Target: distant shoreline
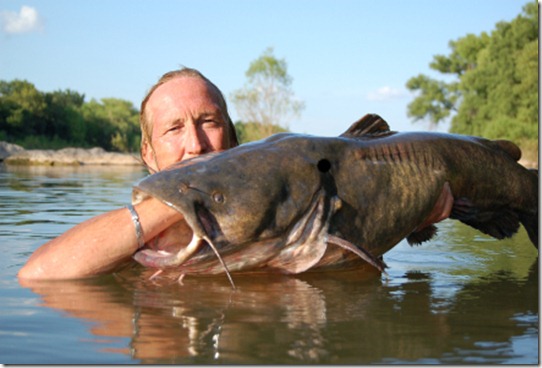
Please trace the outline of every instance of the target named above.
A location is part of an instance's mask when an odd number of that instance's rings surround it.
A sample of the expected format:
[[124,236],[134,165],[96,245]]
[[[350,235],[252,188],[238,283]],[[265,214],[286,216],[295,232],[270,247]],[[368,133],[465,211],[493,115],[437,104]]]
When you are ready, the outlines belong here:
[[57,150],[25,149],[21,146],[3,141],[0,141],[0,162],[10,165],[47,165],[51,166],[56,165],[74,166],[89,165],[121,165],[142,166],[142,162],[138,154],[134,154],[105,151],[103,148],[97,147],[88,149],[70,147]]
[[[67,166],[96,165],[121,165],[144,166],[138,154],[130,153],[109,152],[99,147],[87,149],[83,148],[65,148],[57,150],[25,149],[21,146],[3,141],[0,141],[0,162],[13,165],[63,165]],[[532,169],[538,169],[538,161],[521,158],[518,162],[525,167]]]

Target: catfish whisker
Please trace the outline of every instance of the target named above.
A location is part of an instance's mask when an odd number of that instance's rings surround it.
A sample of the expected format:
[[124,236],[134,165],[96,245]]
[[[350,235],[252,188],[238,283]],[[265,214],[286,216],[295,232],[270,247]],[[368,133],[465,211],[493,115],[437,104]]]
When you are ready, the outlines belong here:
[[236,288],[235,284],[227,267],[224,261],[220,255],[218,251],[214,245],[208,237],[203,237],[203,239],[207,242],[214,252],[223,267],[233,289],[235,290]]

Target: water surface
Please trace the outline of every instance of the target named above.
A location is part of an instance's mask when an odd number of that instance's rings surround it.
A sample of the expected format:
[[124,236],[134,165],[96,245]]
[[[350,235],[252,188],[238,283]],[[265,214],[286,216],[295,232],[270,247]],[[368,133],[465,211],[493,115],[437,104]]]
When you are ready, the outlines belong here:
[[0,245],[3,255],[0,259],[0,362],[13,364],[54,363],[113,364],[117,363],[236,364],[372,364],[444,363],[449,364],[537,364],[539,360],[538,254],[523,229],[513,240],[497,241],[459,223],[448,220],[440,224],[437,238],[420,247],[410,247],[404,241],[383,257],[390,268],[387,276],[381,276],[368,269],[347,272],[309,273],[294,277],[279,275],[233,275],[238,289],[233,291],[226,277],[186,277],[181,284],[167,276],[149,282],[148,271],[135,264],[114,274],[76,281],[37,282],[21,285],[16,278],[17,271],[36,248],[78,223],[97,214],[126,205],[130,201],[131,185],[146,174],[142,169],[123,167],[0,167]]

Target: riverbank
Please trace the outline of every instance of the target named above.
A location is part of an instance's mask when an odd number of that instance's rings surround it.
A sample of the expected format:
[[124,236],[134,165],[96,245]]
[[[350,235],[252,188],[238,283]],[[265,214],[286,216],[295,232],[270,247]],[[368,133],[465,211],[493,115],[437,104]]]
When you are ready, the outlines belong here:
[[0,140],[0,163],[2,160],[5,164],[22,165],[98,165],[142,165],[141,161],[138,155],[115,152],[109,152],[99,147],[87,149],[81,148],[67,148],[56,150],[25,149],[20,146],[6,142]]
[[[77,148],[66,148],[58,150],[41,150],[35,149],[27,150],[18,145],[9,143],[4,141],[0,141],[0,162],[17,165],[142,165],[139,155],[114,152],[108,152],[101,148],[97,147],[89,149]],[[521,159],[519,163],[528,168],[538,169],[538,161],[529,159],[527,154],[526,157]]]

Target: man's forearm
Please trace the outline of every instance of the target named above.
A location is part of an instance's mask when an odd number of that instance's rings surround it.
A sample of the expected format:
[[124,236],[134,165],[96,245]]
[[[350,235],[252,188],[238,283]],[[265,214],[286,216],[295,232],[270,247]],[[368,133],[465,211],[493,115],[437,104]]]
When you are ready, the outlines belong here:
[[[111,271],[120,264],[129,259],[138,248],[135,226],[128,208],[121,208],[92,218],[72,228],[65,233],[43,245],[33,253],[25,265],[19,272],[19,278],[30,279],[65,279],[86,277]],[[181,214],[154,199],[149,199],[135,206],[141,224],[144,240],[148,241],[173,224],[183,219]]]

